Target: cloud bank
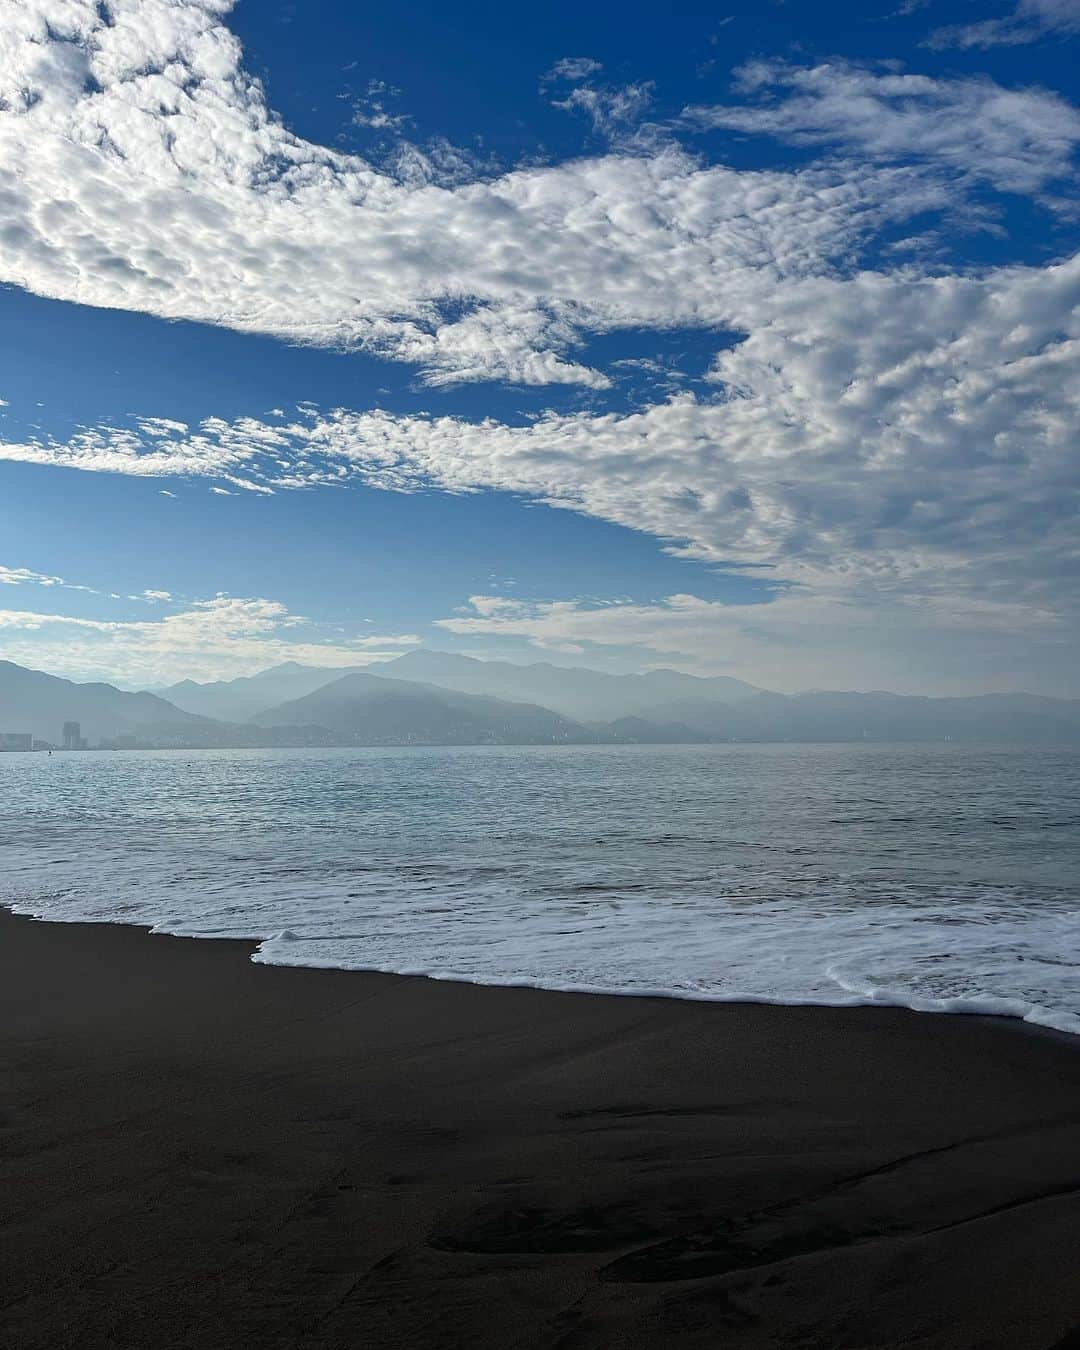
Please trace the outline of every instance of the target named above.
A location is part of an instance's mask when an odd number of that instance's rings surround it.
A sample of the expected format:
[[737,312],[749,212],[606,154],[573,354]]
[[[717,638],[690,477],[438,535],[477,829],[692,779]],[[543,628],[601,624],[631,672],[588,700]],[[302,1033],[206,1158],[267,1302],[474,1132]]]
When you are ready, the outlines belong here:
[[[865,239],[884,224],[955,203],[955,190],[945,179],[901,166],[855,174],[832,167],[793,173],[743,172],[705,166],[670,142],[653,153],[619,153],[447,186],[424,180],[423,156],[412,155],[406,178],[295,136],[270,112],[260,84],[244,71],[239,43],[225,25],[230,0],[0,0],[0,153],[9,170],[0,198],[0,279],[53,298],[219,324],[307,343],[363,348],[422,367],[434,383],[472,379],[606,386],[606,377],[573,359],[580,335],[623,327],[726,327],[748,322],[756,300],[780,283],[848,265]],[[1035,121],[1041,116],[1017,95],[1015,109]],[[601,99],[592,112],[609,120],[617,110]]]
[[678,551],[710,562],[759,569],[777,581],[847,592],[904,594],[920,601],[929,593],[1030,600],[1040,606],[1068,603],[1078,563],[1075,427],[1080,416],[1080,259],[1054,267],[998,269],[981,277],[894,278],[881,274],[805,279],[760,304],[755,332],[716,358],[711,399],[682,395],[634,414],[549,414],[526,425],[374,412],[304,410],[290,419],[208,419],[192,432],[147,421],[137,428],[88,429],[65,441],[0,445],[0,457],[93,471],[148,476],[196,476],[263,493],[355,481],[390,490],[502,491],[571,509],[653,535]]
[[269,599],[220,596],[178,607],[172,613],[150,620],[106,620],[43,612],[0,609],[0,638],[5,659],[76,679],[122,680],[129,685],[171,683],[183,678],[210,680],[252,674],[286,660],[328,667],[361,665],[385,659],[420,641],[416,635],[368,636],[345,641],[320,639],[316,624]]
[[[0,279],[46,296],[277,335],[290,341],[369,350],[419,367],[432,385],[468,380],[578,385],[601,398],[611,379],[580,355],[584,337],[620,329],[698,328],[742,335],[716,352],[707,388],[633,413],[551,413],[525,425],[338,408],[184,425],[153,414],[125,426],[88,428],[65,441],[26,438],[0,446],[0,457],[100,472],[204,480],[216,491],[277,492],[353,481],[388,490],[500,491],[625,525],[706,563],[750,570],[773,584],[772,618],[814,614],[817,630],[923,623],[927,632],[1033,633],[1044,643],[1075,630],[1079,485],[1074,437],[1080,410],[1080,254],[1039,266],[918,266],[928,214],[996,227],[987,188],[1074,210],[1080,114],[1056,93],[968,78],[949,80],[863,66],[759,63],[742,70],[735,104],[690,109],[664,136],[571,162],[443,183],[418,160],[396,174],[292,135],[274,115],[226,23],[231,0],[0,0],[0,152],[11,171],[0,190]],[[676,142],[689,127],[772,137],[825,157],[766,172],[706,164]],[[1036,30],[1067,35],[1077,9],[1063,0],[1025,0],[992,31],[948,39],[974,47]],[[593,58],[566,58],[547,77],[579,82],[562,101],[601,118]],[[668,599],[650,607],[654,633],[686,617],[719,633],[717,616]],[[473,612],[460,622],[532,624],[528,637],[547,641],[547,610],[513,616]],[[613,624],[585,606],[581,623]]]

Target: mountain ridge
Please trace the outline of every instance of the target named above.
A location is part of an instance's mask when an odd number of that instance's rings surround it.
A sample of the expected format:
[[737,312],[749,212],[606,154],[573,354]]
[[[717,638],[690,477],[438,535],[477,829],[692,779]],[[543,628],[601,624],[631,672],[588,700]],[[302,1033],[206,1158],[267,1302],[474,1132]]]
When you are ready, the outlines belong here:
[[415,679],[471,693],[536,702],[579,721],[607,721],[623,717],[648,717],[648,709],[660,701],[665,692],[673,697],[690,689],[709,697],[735,703],[764,691],[728,676],[701,677],[663,668],[640,674],[613,674],[579,666],[558,666],[548,662],[521,664],[485,660],[423,648],[400,655],[383,664],[396,678]]
[[201,683],[189,679],[153,691],[187,712],[231,722],[246,722],[256,713],[293,698],[299,698],[344,674],[358,672],[362,667],[317,667],[288,660],[251,675]]
[[64,721],[80,722],[82,736],[92,740],[143,733],[152,728],[157,736],[174,736],[182,740],[185,733],[192,734],[205,720],[182,710],[160,696],[144,691],[123,691],[103,681],[81,683],[0,659],[0,726],[3,730],[29,733],[36,739],[49,743],[60,743]]
[[522,670],[526,686],[537,677],[551,682],[568,670],[569,692],[562,702],[584,699],[586,710],[593,710],[600,692],[622,691],[625,702],[639,699],[643,685],[658,692],[639,712],[625,712],[614,695],[606,699],[603,716],[573,717],[547,703],[468,692],[414,678],[425,663],[409,652],[412,679],[398,679],[391,673],[403,658],[363,668],[311,667],[289,662],[234,681],[210,682],[215,696],[232,684],[244,705],[282,688],[315,687],[234,721],[201,716],[148,691],[128,692],[104,682],[78,682],[0,660],[0,729],[57,744],[65,721],[78,721],[87,740],[128,747],[224,748],[369,744],[679,744],[719,741],[774,742],[991,742],[1053,746],[1080,744],[1080,701],[1021,692],[939,697],[872,691],[818,691],[788,695],[737,685],[735,702],[714,696],[731,685],[669,671],[628,678],[541,663],[529,668],[498,662],[490,673],[474,658],[435,659],[463,679],[506,683]]
[[463,693],[413,681],[395,680],[367,672],[348,674],[299,699],[292,700],[251,719],[258,726],[318,726],[368,744],[411,742],[465,744],[488,740],[523,744],[540,743],[580,743],[590,737],[587,729],[539,705]]

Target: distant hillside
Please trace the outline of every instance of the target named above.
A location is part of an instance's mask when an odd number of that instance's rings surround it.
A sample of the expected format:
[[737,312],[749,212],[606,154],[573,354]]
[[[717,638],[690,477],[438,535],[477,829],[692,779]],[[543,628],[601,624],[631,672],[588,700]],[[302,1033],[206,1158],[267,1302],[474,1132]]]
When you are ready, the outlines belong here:
[[609,721],[626,717],[656,718],[658,707],[674,699],[691,698],[735,705],[763,691],[730,677],[699,678],[667,669],[640,674],[616,675],[580,667],[560,667],[547,662],[522,665],[501,661],[484,661],[445,652],[417,650],[405,654],[375,668],[390,678],[427,683],[462,692],[541,704],[573,719],[586,722]]
[[[557,683],[568,673],[554,666],[520,667],[419,652],[370,670],[345,674],[288,663],[257,676],[213,686],[191,685],[244,708],[270,690],[317,684],[316,688],[258,711],[244,722],[219,720],[185,711],[153,693],[127,693],[103,683],[82,684],[0,661],[0,731],[26,734],[59,745],[64,721],[78,721],[89,744],[135,737],[139,745],[183,748],[425,744],[688,744],[712,741],[779,742],[977,742],[1057,746],[1080,745],[1080,700],[1062,700],[1019,693],[960,698],[931,698],[891,694],[826,691],[787,696],[739,687],[735,701],[723,701],[713,692],[726,686],[667,671],[644,676],[611,676],[579,669],[570,670],[561,698],[601,712],[580,720],[531,700],[472,693],[414,679],[391,678],[394,668],[439,665],[448,677],[476,683]],[[630,703],[644,690],[664,690],[643,713],[620,712],[620,699]]]
[[214,732],[214,726],[149,693],[127,693],[105,683],[78,683],[0,660],[0,731],[30,732],[34,737],[55,744],[61,743],[63,722],[79,721],[82,735],[94,745],[100,738],[136,734],[164,740],[184,740],[188,743]]
[[596,740],[596,734],[548,709],[538,706],[461,693],[427,685],[361,673],[345,676],[300,699],[291,700],[252,719],[258,727],[319,727],[356,744],[472,744],[477,743],[550,744]]
[[1043,698],[1026,694],[994,694],[970,697],[933,698],[876,692],[861,693],[824,691],[793,696],[765,694],[739,707],[737,720],[739,739],[766,740],[831,741],[865,740],[911,742],[944,740],[1059,745],[1080,743],[1080,701]]
[[186,712],[229,722],[246,722],[257,714],[289,700],[298,699],[347,674],[359,671],[361,667],[315,667],[287,661],[252,676],[206,683],[185,680],[159,691],[162,696]]
[[635,717],[624,717],[600,726],[599,730],[606,736],[620,743],[635,744],[696,744],[707,743],[713,738],[680,722],[657,722]]
[[652,710],[657,720],[678,722],[714,740],[825,742],[870,740],[887,742],[968,741],[1062,745],[1080,741],[1080,701],[1057,700],[1024,694],[1000,694],[960,698],[933,698],[876,692],[863,693],[826,691],[787,696],[766,692],[733,706],[699,699],[676,699]]

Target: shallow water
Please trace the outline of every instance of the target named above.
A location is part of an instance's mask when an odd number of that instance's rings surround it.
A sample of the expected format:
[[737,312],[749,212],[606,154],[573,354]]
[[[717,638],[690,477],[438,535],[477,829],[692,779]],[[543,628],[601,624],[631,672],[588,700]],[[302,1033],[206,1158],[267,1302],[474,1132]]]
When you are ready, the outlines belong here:
[[826,1003],[889,1002],[925,1010],[998,1012],[1080,1034],[1080,752],[940,746],[725,746],[150,752],[0,756],[0,901],[47,919],[124,921],[178,934],[259,938],[258,961],[374,969],[479,981],[700,998]]

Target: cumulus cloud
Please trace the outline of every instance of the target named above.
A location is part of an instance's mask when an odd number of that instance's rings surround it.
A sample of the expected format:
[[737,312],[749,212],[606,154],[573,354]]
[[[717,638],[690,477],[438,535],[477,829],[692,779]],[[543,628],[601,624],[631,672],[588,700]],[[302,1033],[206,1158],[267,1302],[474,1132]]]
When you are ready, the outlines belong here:
[[1021,0],[1011,11],[1002,17],[979,21],[972,24],[951,25],[935,29],[926,44],[933,48],[984,48],[1027,44],[1050,36],[1069,37],[1080,33],[1080,0]]
[[876,162],[920,162],[943,165],[964,178],[984,179],[1003,191],[1037,194],[1048,181],[1070,175],[1080,137],[1080,112],[1057,94],[1041,89],[1008,89],[988,79],[935,79],[921,75],[879,71],[849,63],[830,63],[807,68],[762,60],[739,70],[736,89],[760,100],[750,105],[687,108],[685,120],[701,128],[723,128],[773,136],[796,145],[828,145]]
[[[1080,132],[1076,110],[1051,92],[840,66],[748,66],[738,106],[692,110],[692,121],[834,150],[830,160],[783,172],[709,167],[674,145],[627,145],[588,159],[488,176],[412,148],[393,170],[301,140],[273,115],[225,23],[231,0],[0,0],[0,155],[10,171],[0,189],[0,279],[52,297],[371,351],[420,366],[433,384],[469,379],[608,387],[609,377],[577,356],[583,336],[620,329],[695,327],[742,335],[713,362],[711,396],[679,396],[632,414],[549,414],[526,426],[339,409],[186,424],[148,414],[120,427],[88,427],[65,441],[26,438],[0,446],[0,457],[93,471],[206,480],[214,492],[270,492],[355,481],[390,490],[505,491],[644,531],[696,559],[750,570],[774,583],[773,617],[818,603],[840,616],[879,607],[934,628],[944,614],[958,631],[1051,633],[1075,612],[1077,481],[1074,434],[1080,412],[1080,256],[1047,266],[968,269],[955,275],[873,262],[872,240],[924,213],[953,209],[974,184],[1033,194],[1064,193]],[[563,71],[577,108],[611,128],[629,124],[581,65]],[[1016,9],[1019,17],[1053,9],[1031,3]]]
[[1080,557],[1075,526],[1080,500],[1074,433],[1080,414],[1080,257],[1051,268],[1009,267],[978,275],[923,277],[866,272],[850,278],[807,278],[749,302],[745,339],[719,355],[711,372],[713,397],[683,394],[631,414],[549,414],[523,426],[455,418],[306,408],[290,421],[208,419],[186,435],[151,437],[113,426],[82,431],[67,442],[0,443],[0,458],[143,476],[189,476],[265,492],[357,481],[386,490],[504,491],[649,533],[677,552],[712,563],[754,569],[777,584],[851,595],[963,596],[1055,607],[1069,605]]
[[127,621],[80,617],[51,612],[0,610],[0,631],[5,659],[46,667],[52,672],[76,678],[119,679],[128,684],[170,682],[183,677],[206,680],[254,673],[285,659],[331,667],[366,664],[394,655],[394,649],[419,643],[416,635],[369,636],[343,641],[319,641],[317,627],[278,602],[260,598],[217,596],[155,619]]
[[[267,107],[262,87],[243,68],[239,43],[223,22],[232,5],[220,0],[0,0],[0,154],[9,171],[0,195],[0,279],[53,298],[195,320],[342,348],[360,347],[421,367],[435,381],[494,378],[523,383],[569,382],[604,387],[604,377],[573,358],[579,336],[624,327],[727,326],[744,290],[847,265],[874,229],[955,202],[955,188],[920,171],[757,173],[703,166],[673,145],[478,178],[453,154],[404,149],[395,173],[302,139],[288,131]],[[574,91],[605,126],[623,125],[648,94],[642,85],[631,91]]]

